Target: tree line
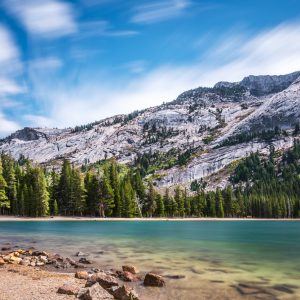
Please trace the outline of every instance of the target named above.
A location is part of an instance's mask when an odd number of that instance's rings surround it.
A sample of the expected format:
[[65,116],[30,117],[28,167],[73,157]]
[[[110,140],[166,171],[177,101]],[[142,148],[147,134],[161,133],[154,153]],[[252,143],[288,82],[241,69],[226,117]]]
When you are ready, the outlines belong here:
[[79,216],[120,217],[130,218],[136,217],[229,217],[292,218],[300,217],[300,142],[295,140],[294,147],[281,155],[276,153],[272,147],[268,158],[262,157],[257,153],[253,153],[238,164],[230,178],[231,184],[223,189],[218,188],[214,191],[205,191],[205,182],[192,182],[191,191],[178,185],[173,189],[158,190],[153,182],[148,178],[144,178],[139,165],[132,167],[117,163],[115,159],[106,160],[98,167],[85,172],[73,166],[68,160],[64,160],[60,171],[50,171],[23,158],[17,161],[7,155],[2,153],[0,160],[0,215],[14,215],[34,217],[53,215]]

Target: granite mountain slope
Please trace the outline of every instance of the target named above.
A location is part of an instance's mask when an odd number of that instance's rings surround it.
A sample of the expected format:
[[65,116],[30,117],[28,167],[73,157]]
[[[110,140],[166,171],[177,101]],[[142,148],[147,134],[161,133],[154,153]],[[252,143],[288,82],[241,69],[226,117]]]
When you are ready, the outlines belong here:
[[[268,154],[271,142],[275,148],[281,150],[291,147],[293,143],[293,136],[286,134],[278,134],[278,130],[291,131],[299,120],[300,114],[300,72],[295,72],[287,75],[275,76],[250,76],[237,83],[221,82],[217,83],[213,88],[197,88],[183,93],[174,101],[127,115],[119,115],[86,125],[73,128],[60,129],[38,128],[25,128],[16,132],[1,141],[0,150],[9,153],[17,159],[21,154],[49,167],[53,166],[58,167],[64,157],[78,166],[95,162],[115,156],[120,162],[133,163],[137,157],[145,154],[159,157],[153,170],[157,186],[170,186],[176,184],[188,184],[193,181],[215,174],[233,162],[242,158],[254,151],[258,151]],[[260,135],[263,131],[275,133],[267,140]],[[220,177],[216,184],[221,185],[227,181]],[[245,136],[252,134],[246,139],[236,139],[235,136]],[[183,163],[178,162],[180,155],[185,158]]]

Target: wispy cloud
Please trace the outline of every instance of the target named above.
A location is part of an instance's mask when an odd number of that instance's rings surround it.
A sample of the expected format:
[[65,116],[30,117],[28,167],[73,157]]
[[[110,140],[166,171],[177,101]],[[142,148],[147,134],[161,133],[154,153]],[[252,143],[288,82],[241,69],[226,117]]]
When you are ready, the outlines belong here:
[[134,36],[139,34],[139,32],[135,30],[123,30],[113,28],[113,27],[108,21],[102,20],[98,20],[100,21],[95,21],[83,22],[80,24],[81,34],[78,38],[85,38],[93,36],[97,36],[126,37]]
[[2,137],[6,136],[15,131],[19,129],[21,127],[15,122],[7,119],[5,115],[0,111],[0,138],[2,135]]
[[29,68],[31,68],[31,70],[41,70],[39,69],[46,70],[55,70],[60,68],[64,65],[63,64],[62,60],[57,57],[46,57],[44,58],[40,58],[32,60],[29,63]]
[[181,14],[191,3],[187,0],[161,0],[163,1],[158,1],[147,4],[139,5],[134,8],[134,14],[130,20],[134,23],[152,23],[164,21],[175,17]]
[[6,0],[6,8],[16,16],[25,27],[27,31],[33,35],[45,38],[50,38],[59,37],[71,34],[77,31],[77,26],[73,9],[70,3],[57,0],[30,0],[26,1],[20,0]]
[[9,97],[14,96],[24,91],[24,87],[18,84],[17,78],[20,73],[22,69],[22,64],[19,58],[19,51],[13,38],[9,30],[4,26],[0,24],[0,136],[4,136],[16,130],[21,127],[14,121],[10,120],[3,110],[10,108],[18,106],[18,103],[15,101],[10,99]]
[[[120,113],[126,113],[136,109],[141,109],[174,99],[183,91],[199,86],[210,86],[221,80],[237,81],[250,74],[284,74],[300,69],[300,39],[300,23],[284,24],[277,27],[248,38],[244,37],[242,46],[239,38],[233,36],[219,44],[212,47],[209,52],[200,62],[187,65],[167,65],[145,72],[134,75],[129,81],[119,81],[117,75],[113,78],[103,75],[96,78],[92,76],[82,76],[76,79],[76,84],[66,80],[49,86],[49,82],[40,80],[38,74],[33,79],[33,83],[36,88],[36,98],[41,100],[47,108],[48,114],[45,114],[45,120],[39,118],[39,125],[49,125],[62,127],[85,123]],[[220,46],[222,50],[223,63],[220,60]]]

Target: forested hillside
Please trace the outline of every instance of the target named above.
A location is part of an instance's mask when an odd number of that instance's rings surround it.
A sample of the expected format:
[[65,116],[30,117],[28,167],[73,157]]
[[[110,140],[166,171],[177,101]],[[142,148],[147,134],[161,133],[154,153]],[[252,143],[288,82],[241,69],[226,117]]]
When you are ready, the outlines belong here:
[[139,161],[131,168],[124,164],[118,164],[114,158],[90,166],[79,168],[72,166],[68,160],[64,160],[61,172],[49,171],[39,166],[22,157],[17,161],[5,154],[1,154],[0,167],[0,206],[2,215],[14,215],[34,217],[52,215],[77,216],[122,217],[130,218],[135,217],[241,217],[282,218],[293,218],[300,217],[300,142],[295,139],[293,148],[283,153],[276,152],[272,147],[268,157],[260,155],[257,151],[239,162],[230,178],[230,185],[223,189],[218,188],[214,191],[205,191],[206,182],[202,181],[192,181],[191,186],[191,192],[178,186],[171,190],[167,188],[163,191],[159,191],[141,169]]

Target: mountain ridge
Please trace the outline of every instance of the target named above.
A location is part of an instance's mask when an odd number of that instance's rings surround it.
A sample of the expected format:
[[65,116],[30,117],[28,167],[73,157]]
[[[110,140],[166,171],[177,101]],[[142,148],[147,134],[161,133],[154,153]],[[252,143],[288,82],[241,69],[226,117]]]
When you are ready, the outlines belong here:
[[[259,151],[266,154],[271,142],[278,151],[292,146],[292,137],[281,134],[275,134],[275,127],[284,132],[290,132],[300,118],[300,72],[294,72],[286,75],[272,76],[248,76],[239,82],[232,83],[220,82],[210,89],[201,87],[187,91],[181,94],[173,101],[126,115],[118,115],[85,125],[65,129],[31,128],[27,127],[12,134],[0,142],[0,151],[10,153],[16,160],[21,154],[48,167],[59,167],[63,158],[68,159],[77,166],[88,164],[114,157],[120,162],[134,164],[138,158],[155,154],[160,157],[161,163],[147,175],[155,176],[158,186],[168,186],[179,183],[184,184],[207,177],[221,170],[233,162],[247,156],[251,152]],[[251,133],[258,132],[250,140],[239,142],[233,142],[235,137]],[[263,140],[258,133],[264,131],[273,131],[272,139],[268,141]]]

